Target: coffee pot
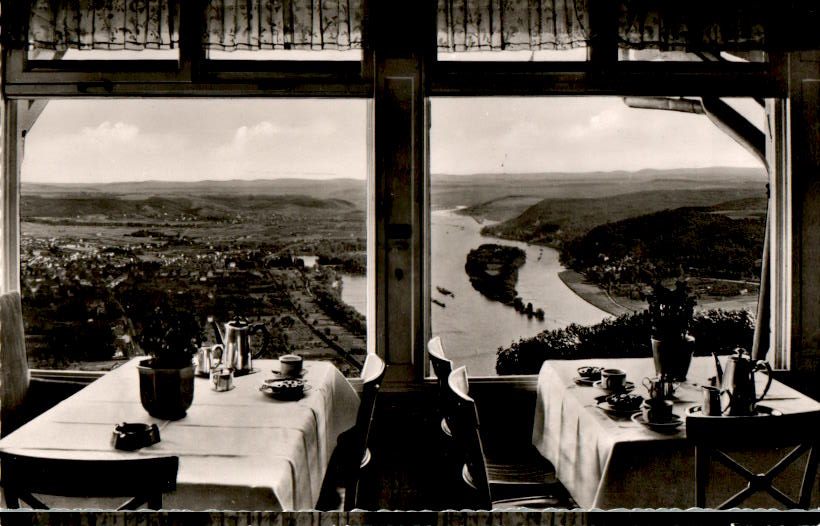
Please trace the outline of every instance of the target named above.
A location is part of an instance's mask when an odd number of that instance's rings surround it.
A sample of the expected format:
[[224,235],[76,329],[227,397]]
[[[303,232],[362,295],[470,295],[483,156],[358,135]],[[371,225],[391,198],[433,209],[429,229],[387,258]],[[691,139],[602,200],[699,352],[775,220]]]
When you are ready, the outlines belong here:
[[[720,368],[719,362],[716,362],[718,367],[718,377],[722,378],[721,389],[729,394],[729,416],[747,416],[753,414],[757,403],[762,400],[768,391],[772,381],[771,368],[767,362],[760,360],[752,360],[750,353],[744,349],[737,348],[734,355],[729,357],[724,369]],[[765,371],[768,379],[761,395],[757,397],[755,391],[755,372]]]
[[[270,342],[270,335],[264,323],[250,323],[243,317],[237,316],[224,324],[224,331],[211,317],[210,319],[218,338],[224,347],[222,362],[223,366],[233,370],[235,375],[247,374],[252,371],[252,359],[263,354]],[[255,353],[251,352],[250,335],[262,331],[264,340],[261,349]]]

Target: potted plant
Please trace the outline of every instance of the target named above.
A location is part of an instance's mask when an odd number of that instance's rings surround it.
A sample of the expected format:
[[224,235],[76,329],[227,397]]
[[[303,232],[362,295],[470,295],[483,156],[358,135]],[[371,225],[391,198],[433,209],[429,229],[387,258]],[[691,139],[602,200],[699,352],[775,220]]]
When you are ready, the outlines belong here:
[[656,373],[663,378],[676,381],[685,380],[694,350],[694,339],[689,332],[694,313],[695,300],[685,282],[678,280],[674,289],[668,289],[658,282],[653,285],[653,292],[648,298],[648,310],[651,327],[651,344]]
[[158,418],[174,420],[184,417],[193,400],[194,376],[193,357],[201,343],[202,330],[196,316],[187,308],[179,307],[173,303],[171,297],[165,294],[157,294],[152,297],[144,298],[139,307],[143,315],[138,318],[135,329],[136,341],[145,353],[151,356],[138,364],[141,403],[148,413]]

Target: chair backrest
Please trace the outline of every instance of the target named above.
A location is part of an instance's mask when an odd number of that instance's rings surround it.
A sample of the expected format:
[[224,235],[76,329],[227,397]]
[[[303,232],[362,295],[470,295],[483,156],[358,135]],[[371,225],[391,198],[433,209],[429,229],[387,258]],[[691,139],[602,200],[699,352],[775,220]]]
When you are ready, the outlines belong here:
[[468,488],[468,492],[473,495],[472,503],[469,507],[475,509],[492,509],[492,502],[488,474],[479,429],[479,422],[477,408],[475,402],[469,395],[469,385],[465,366],[461,366],[452,371],[448,379],[449,395],[451,399],[452,414],[451,429],[455,443],[462,452],[464,457],[464,465],[461,472],[462,479]]
[[385,362],[378,356],[371,353],[367,357],[361,371],[362,389],[356,423],[352,431],[350,459],[346,474],[348,478],[344,503],[345,511],[353,509],[358,501],[359,479],[359,472],[370,460],[368,447],[371,428],[375,411],[376,398],[387,369]]
[[35,509],[47,509],[46,505],[32,494],[68,497],[95,497],[99,498],[120,497],[131,499],[117,509],[136,509],[145,503],[151,509],[162,509],[162,493],[175,490],[178,465],[178,458],[174,456],[117,460],[74,460],[34,457],[0,452],[0,469],[2,473],[2,486],[8,508],[18,508],[20,499]]
[[436,336],[429,341],[427,347],[429,359],[435,375],[438,381],[440,392],[445,392],[448,379],[453,367],[452,361],[446,358],[440,337]]
[[[687,438],[695,444],[696,462],[695,476],[696,482],[696,507],[706,507],[706,491],[708,483],[710,460],[714,458],[748,480],[749,485],[716,507],[723,509],[736,507],[755,493],[764,491],[789,508],[808,508],[820,458],[820,434],[816,431],[820,425],[820,411],[780,415],[737,417],[703,417],[689,416],[686,420]],[[741,444],[744,448],[765,449],[789,448],[789,452],[765,474],[754,474],[722,450],[735,450]],[[772,486],[773,479],[808,452],[802,479],[800,492],[797,501]]]
[[29,385],[29,372],[26,353],[20,293],[15,291],[0,295],[0,435],[4,436],[18,426],[17,418],[22,412],[23,404]]

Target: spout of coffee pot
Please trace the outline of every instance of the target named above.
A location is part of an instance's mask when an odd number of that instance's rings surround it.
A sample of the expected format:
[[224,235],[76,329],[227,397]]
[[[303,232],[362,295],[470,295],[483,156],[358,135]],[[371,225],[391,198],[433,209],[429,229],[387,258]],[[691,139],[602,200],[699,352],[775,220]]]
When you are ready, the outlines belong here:
[[715,364],[716,370],[716,377],[718,386],[722,385],[723,381],[723,370],[719,360],[716,352],[712,352]]

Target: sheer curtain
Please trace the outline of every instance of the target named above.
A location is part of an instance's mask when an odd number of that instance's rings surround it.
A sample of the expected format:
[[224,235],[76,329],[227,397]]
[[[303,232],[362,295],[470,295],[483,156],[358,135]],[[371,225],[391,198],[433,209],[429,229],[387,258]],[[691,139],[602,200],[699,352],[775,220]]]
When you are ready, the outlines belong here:
[[[202,43],[205,48],[223,50],[246,49],[354,49],[362,47],[363,0],[208,0],[198,4],[204,6]],[[194,0],[31,0],[28,18],[28,44],[31,48],[56,50],[81,49],[131,50],[175,48],[178,44],[180,6],[183,1],[194,5]]]

